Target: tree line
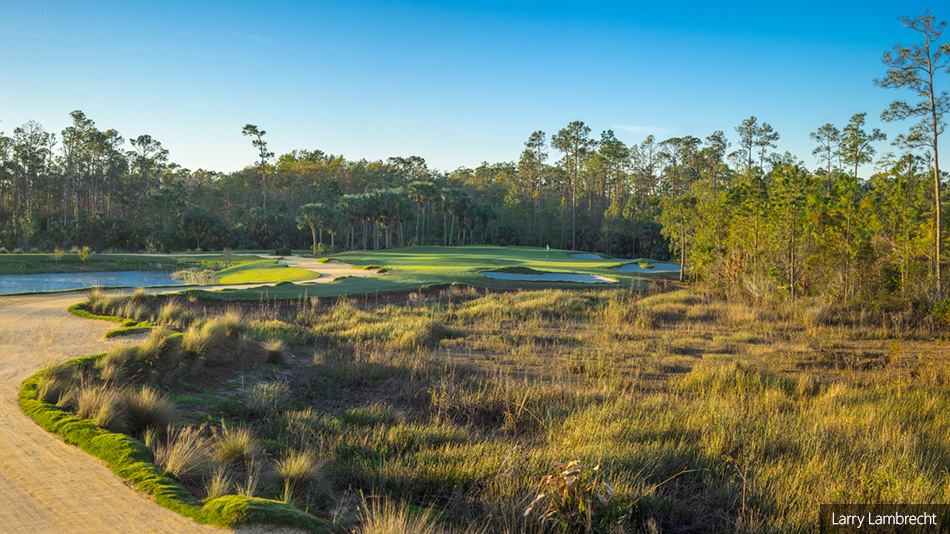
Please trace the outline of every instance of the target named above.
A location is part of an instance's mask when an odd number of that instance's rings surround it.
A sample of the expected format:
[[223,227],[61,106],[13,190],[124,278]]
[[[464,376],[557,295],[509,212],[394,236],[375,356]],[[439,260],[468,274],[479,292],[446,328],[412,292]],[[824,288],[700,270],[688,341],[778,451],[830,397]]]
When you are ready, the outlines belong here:
[[[47,251],[87,245],[99,250],[141,250],[313,248],[318,251],[477,243],[541,246],[603,252],[618,257],[674,258],[685,266],[684,275],[758,294],[779,293],[791,298],[810,293],[885,303],[894,295],[931,302],[941,296],[943,173],[939,169],[937,143],[950,100],[933,82],[947,72],[950,46],[937,44],[945,25],[927,15],[901,19],[903,25],[919,33],[923,43],[896,47],[884,55],[886,75],[874,83],[884,88],[910,89],[918,101],[897,101],[881,115],[884,120],[922,119],[887,147],[885,134],[866,126],[867,113],[856,113],[844,125],[817,125],[811,135],[815,165],[811,170],[796,155],[778,151],[779,131],[753,115],[727,131],[719,130],[701,138],[689,135],[659,140],[652,136],[628,146],[607,129],[596,138],[587,124],[575,120],[551,135],[539,130],[528,135],[518,160],[443,171],[432,169],[418,156],[353,161],[317,150],[296,150],[276,157],[267,149],[266,132],[252,124],[244,126],[257,160],[238,172],[191,171],[171,162],[160,142],[146,134],[126,139],[113,129],[102,130],[80,110],[70,113],[71,124],[56,134],[31,121],[0,137],[0,245],[8,250]],[[874,171],[858,176],[871,163]]]

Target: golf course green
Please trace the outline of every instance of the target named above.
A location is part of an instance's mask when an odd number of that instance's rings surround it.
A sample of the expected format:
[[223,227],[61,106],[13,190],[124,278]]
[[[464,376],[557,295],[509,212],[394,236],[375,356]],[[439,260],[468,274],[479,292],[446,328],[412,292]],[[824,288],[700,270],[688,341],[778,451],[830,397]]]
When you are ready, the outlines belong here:
[[[307,278],[295,269],[283,269],[271,263],[257,262],[240,266],[240,283],[273,282],[275,275],[288,274],[277,286],[216,290],[189,290],[185,292],[210,300],[257,300],[264,296],[270,299],[295,299],[305,295],[311,297],[330,297],[384,294],[454,283],[492,289],[587,288],[594,284],[575,282],[511,280],[492,279],[481,273],[490,271],[507,272],[556,273],[594,275],[618,281],[610,286],[645,289],[651,280],[676,277],[676,273],[648,272],[626,273],[611,269],[619,264],[617,259],[592,260],[572,257],[575,251],[529,247],[474,246],[453,247],[411,247],[374,251],[350,251],[329,256],[327,261],[338,261],[359,268],[380,270],[377,276],[344,276],[325,283],[295,283],[294,279]],[[236,283],[235,279],[222,277],[222,281]]]

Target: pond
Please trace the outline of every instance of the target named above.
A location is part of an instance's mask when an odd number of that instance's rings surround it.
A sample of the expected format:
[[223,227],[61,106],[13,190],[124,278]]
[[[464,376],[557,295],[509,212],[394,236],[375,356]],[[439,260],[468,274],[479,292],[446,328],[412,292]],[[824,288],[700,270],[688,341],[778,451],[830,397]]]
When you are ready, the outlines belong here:
[[171,278],[170,273],[161,271],[123,271],[119,272],[49,273],[51,274],[0,275],[0,294],[53,291],[85,288],[97,286],[110,287],[141,287],[179,285],[185,285]]
[[557,282],[599,283],[616,283],[617,281],[603,276],[587,274],[555,273],[533,274],[522,274],[491,272],[482,272],[481,274],[492,279],[507,280],[532,281]]

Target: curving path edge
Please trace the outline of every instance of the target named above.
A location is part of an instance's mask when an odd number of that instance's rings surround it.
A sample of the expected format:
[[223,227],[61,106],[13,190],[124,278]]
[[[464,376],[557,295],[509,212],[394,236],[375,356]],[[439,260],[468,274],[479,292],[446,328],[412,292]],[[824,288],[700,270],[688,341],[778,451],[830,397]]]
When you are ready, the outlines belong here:
[[58,363],[76,357],[105,351],[114,345],[138,343],[135,339],[103,339],[105,332],[114,327],[113,323],[83,319],[65,312],[68,306],[83,299],[83,295],[76,293],[11,297],[0,297],[0,531],[7,533],[33,533],[46,532],[71,533],[225,533],[231,530],[198,524],[158,505],[147,496],[128,486],[101,461],[88,455],[79,448],[64,443],[60,437],[46,432],[19,410],[17,398],[21,382],[50,363]]

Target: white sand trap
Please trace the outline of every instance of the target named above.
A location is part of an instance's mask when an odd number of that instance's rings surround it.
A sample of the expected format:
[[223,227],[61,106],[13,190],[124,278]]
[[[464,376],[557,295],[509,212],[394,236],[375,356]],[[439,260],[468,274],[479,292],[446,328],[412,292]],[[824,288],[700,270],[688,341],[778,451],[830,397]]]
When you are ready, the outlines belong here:
[[492,279],[507,280],[532,281],[555,282],[601,283],[616,283],[617,281],[609,278],[597,275],[585,274],[556,273],[532,274],[521,274],[490,272],[482,272],[481,274]]
[[600,255],[591,253],[580,253],[578,254],[571,254],[571,257],[579,259],[598,260],[604,260]]
[[614,270],[625,272],[643,272],[647,273],[654,272],[652,273],[661,272],[678,272],[682,269],[680,265],[667,263],[653,263],[653,269],[648,269],[643,267],[636,263],[628,263]]

